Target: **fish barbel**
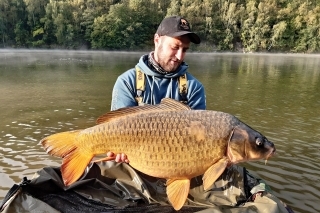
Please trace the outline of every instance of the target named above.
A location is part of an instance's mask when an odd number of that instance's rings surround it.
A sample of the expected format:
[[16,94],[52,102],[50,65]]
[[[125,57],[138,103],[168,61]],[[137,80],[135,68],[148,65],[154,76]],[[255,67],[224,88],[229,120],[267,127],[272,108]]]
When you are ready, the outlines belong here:
[[[160,104],[124,108],[109,112],[98,118],[97,125],[86,129],[57,133],[44,138],[40,142],[48,154],[63,158],[61,168],[62,177],[65,185],[70,185],[79,179],[94,156],[110,151],[116,153],[126,153],[132,167],[150,176],[167,179],[167,192],[168,198],[173,207],[178,210],[183,206],[188,196],[190,185],[190,179],[203,174],[203,184],[205,190],[209,189],[215,181],[223,172],[228,165],[251,160],[268,159],[275,151],[274,144],[261,134],[242,122],[233,115],[222,112],[206,110],[192,110],[187,106],[175,100],[166,98],[162,100]],[[111,160],[115,158],[107,158],[101,160]]]

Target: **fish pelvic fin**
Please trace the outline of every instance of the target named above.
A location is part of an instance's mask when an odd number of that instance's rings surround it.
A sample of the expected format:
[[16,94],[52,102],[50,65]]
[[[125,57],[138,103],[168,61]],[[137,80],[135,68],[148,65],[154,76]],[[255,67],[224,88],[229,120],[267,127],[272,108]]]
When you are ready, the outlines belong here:
[[86,166],[90,163],[94,155],[85,150],[81,150],[81,147],[78,146],[77,139],[78,135],[81,130],[75,130],[77,131],[72,131],[57,133],[49,136],[41,140],[40,143],[44,148],[47,153],[51,155],[63,158],[61,168],[60,168],[62,176],[63,181],[66,186],[70,185],[79,179],[85,170]]
[[111,120],[124,116],[132,115],[141,113],[145,112],[160,111],[175,111],[186,110],[190,110],[192,109],[188,106],[180,102],[170,98],[165,98],[163,99],[162,99],[160,104],[152,105],[135,106],[131,107],[127,107],[121,108],[117,110],[111,111],[99,117],[96,122],[98,124],[111,121]]
[[186,200],[188,196],[190,188],[190,179],[171,179],[167,180],[167,195],[170,202],[173,207],[176,211],[180,210],[185,203]]
[[226,157],[223,157],[207,169],[203,176],[203,182],[204,190],[206,190],[210,188],[213,184],[220,176],[223,173],[227,166],[229,161]]

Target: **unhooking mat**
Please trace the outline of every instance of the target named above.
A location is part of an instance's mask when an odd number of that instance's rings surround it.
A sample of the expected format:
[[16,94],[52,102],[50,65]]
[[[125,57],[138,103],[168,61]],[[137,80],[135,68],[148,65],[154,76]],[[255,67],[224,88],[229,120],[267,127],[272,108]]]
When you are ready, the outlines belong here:
[[129,165],[124,163],[106,162],[100,163],[91,163],[87,168],[83,176],[75,183],[67,187],[63,184],[59,167],[46,167],[38,171],[31,180],[24,178],[20,184],[15,184],[9,191],[0,206],[1,212],[8,213],[17,213],[30,212],[38,213],[42,212],[55,213],[79,213],[83,212],[98,213],[143,212],[147,213],[151,212],[164,213],[174,212],[185,213],[193,212],[202,213],[292,213],[293,211],[284,203],[273,195],[271,191],[263,181],[250,175],[244,167],[234,165],[226,169],[219,179],[215,182],[214,187],[209,190],[205,191],[203,189],[201,176],[192,179],[188,198],[182,209],[175,211],[171,206],[167,199],[166,192],[165,180],[148,176],[135,170]]

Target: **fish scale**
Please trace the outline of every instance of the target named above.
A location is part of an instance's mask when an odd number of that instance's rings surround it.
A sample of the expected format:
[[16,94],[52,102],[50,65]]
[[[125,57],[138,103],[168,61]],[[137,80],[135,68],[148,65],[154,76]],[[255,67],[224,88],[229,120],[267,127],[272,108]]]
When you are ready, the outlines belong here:
[[[216,112],[204,111],[197,111],[166,112],[150,113],[143,113],[138,116],[127,116],[114,121],[100,124],[97,128],[84,130],[83,135],[88,131],[88,135],[82,139],[84,144],[91,146],[92,150],[100,154],[108,151],[112,151],[116,153],[125,153],[130,157],[131,165],[135,168],[141,171],[148,171],[150,175],[166,178],[173,176],[177,177],[182,176],[184,177],[190,175],[190,164],[193,164],[192,175],[199,175],[205,171],[212,163],[225,154],[226,146],[226,140],[216,140],[215,135],[220,138],[226,139],[228,131],[223,131],[224,137],[219,134],[215,134],[215,129],[220,129],[216,126],[222,125],[226,130],[231,129],[225,126],[231,124],[230,120],[235,118],[232,116]],[[190,128],[190,123],[198,121],[205,124],[202,127],[206,129],[205,141],[197,141],[194,134]],[[194,161],[196,155],[200,160]],[[95,141],[89,144],[85,141]],[[95,136],[92,140],[88,138]],[[220,122],[213,122],[218,119]],[[191,150],[187,147],[194,147]],[[103,143],[99,142],[103,138]],[[218,146],[221,150],[217,151]],[[99,133],[102,134],[99,138]],[[96,146],[91,145],[96,143]]]

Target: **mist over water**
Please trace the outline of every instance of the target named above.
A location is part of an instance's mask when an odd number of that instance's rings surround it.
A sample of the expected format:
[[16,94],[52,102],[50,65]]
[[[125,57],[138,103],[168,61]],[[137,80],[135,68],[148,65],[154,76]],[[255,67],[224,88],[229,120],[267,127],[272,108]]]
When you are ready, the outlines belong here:
[[[320,102],[320,55],[270,54],[250,54],[188,53],[186,61],[189,65],[189,71],[205,84],[208,109],[227,112],[233,114],[274,142],[277,149],[276,155],[268,160],[267,164],[263,161],[254,161],[241,164],[253,174],[263,178],[271,188],[274,194],[299,213],[307,213],[319,212],[320,168],[320,116],[319,112]],[[135,53],[92,51],[58,51],[0,50],[0,201],[15,182],[19,183],[24,176],[31,178],[35,172],[46,166],[60,166],[61,159],[49,156],[38,143],[43,137],[58,132],[90,127],[95,124],[96,118],[110,109],[112,87],[118,75],[135,65],[143,53]]]

